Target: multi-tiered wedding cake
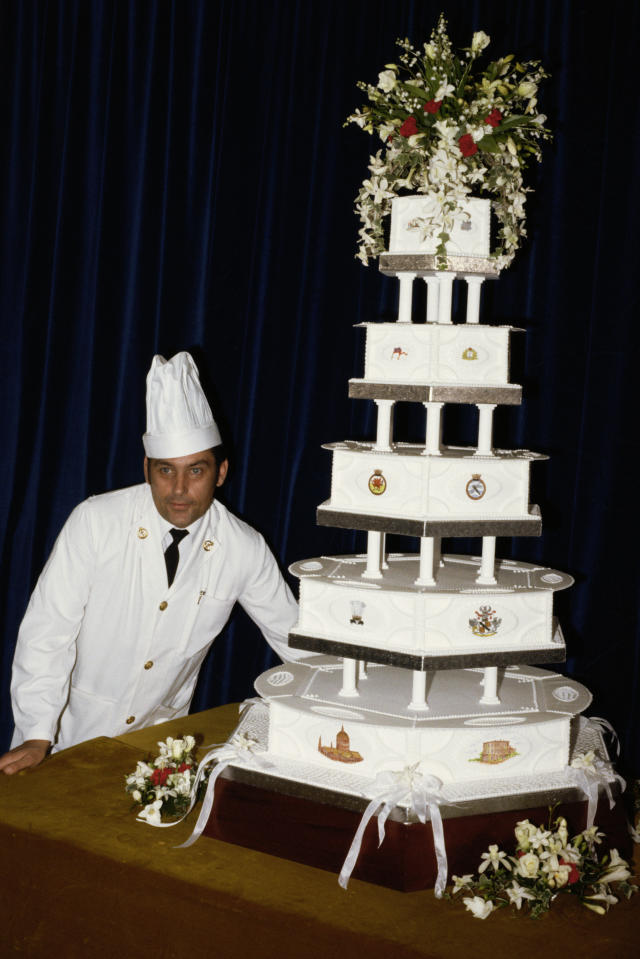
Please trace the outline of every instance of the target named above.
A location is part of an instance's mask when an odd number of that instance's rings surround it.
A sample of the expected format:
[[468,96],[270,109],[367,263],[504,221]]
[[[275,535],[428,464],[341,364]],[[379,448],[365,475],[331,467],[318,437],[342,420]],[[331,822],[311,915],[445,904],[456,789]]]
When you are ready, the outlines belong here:
[[[397,323],[366,323],[365,375],[350,382],[350,396],[372,399],[378,407],[376,440],[366,443],[348,441],[330,445],[333,457],[331,498],[318,509],[319,524],[367,530],[367,555],[316,558],[297,562],[290,570],[301,579],[299,622],[290,635],[290,645],[336,658],[317,665],[301,664],[272,669],[257,680],[256,689],[269,706],[268,757],[297,762],[332,781],[336,768],[360,787],[362,778],[413,764],[447,784],[484,781],[488,788],[511,777],[536,777],[563,771],[569,762],[572,717],[590,705],[589,691],[565,677],[524,664],[564,661],[565,651],[561,630],[553,616],[553,592],[573,583],[567,574],[525,563],[495,560],[495,536],[540,535],[540,511],[529,503],[530,462],[544,457],[524,450],[495,450],[492,445],[492,416],[496,405],[520,403],[521,388],[508,382],[510,328],[479,325],[480,284],[496,274],[489,256],[488,201],[473,201],[469,231],[460,231],[446,271],[437,270],[433,254],[420,252],[420,240],[412,236],[409,197],[394,203],[390,250],[381,260],[382,271],[400,277],[400,305]],[[442,410],[449,403],[474,404],[480,412],[476,447],[444,446],[441,439]],[[402,444],[393,438],[393,406],[396,401],[424,403],[427,418],[425,445]],[[482,556],[440,555],[441,537],[482,537]],[[412,284],[421,276],[428,282],[427,323],[411,323]],[[420,553],[386,554],[385,532],[420,538]],[[452,286],[457,277],[467,283],[466,323],[452,324]],[[413,217],[426,200],[413,198]]]
[[[378,774],[411,768],[440,782],[442,802],[477,809],[493,797],[526,796],[528,801],[573,783],[568,768],[573,750],[602,747],[598,732],[573,719],[591,703],[589,690],[563,675],[527,664],[563,662],[566,653],[561,629],[553,615],[553,593],[572,584],[568,574],[523,562],[495,559],[496,536],[540,535],[541,520],[538,508],[529,504],[529,464],[542,456],[523,450],[494,450],[492,443],[492,419],[495,406],[521,402],[521,387],[508,382],[510,328],[480,325],[480,288],[483,281],[497,276],[488,245],[488,201],[470,206],[470,228],[452,239],[446,270],[439,269],[433,252],[422,252],[403,198],[393,210],[390,251],[381,257],[381,270],[400,279],[400,302],[397,323],[366,323],[365,377],[350,381],[350,396],[374,400],[378,409],[376,441],[331,443],[333,462],[330,498],[318,508],[319,524],[367,531],[367,554],[319,557],[295,562],[290,571],[300,578],[300,615],[288,641],[292,647],[318,653],[317,657],[271,669],[258,678],[256,687],[262,702],[246,715],[243,726],[263,747],[271,786],[294,793],[372,796]],[[445,446],[442,441],[443,410],[451,403],[476,405],[478,412],[478,435],[475,447]],[[425,445],[403,444],[393,436],[393,406],[397,401],[422,403],[426,410]],[[441,537],[481,537],[481,555],[442,555]],[[426,323],[412,322],[412,286],[420,277],[428,284]],[[386,553],[386,532],[420,538],[420,553]],[[467,285],[466,322],[453,324],[451,304],[454,281]],[[414,215],[425,199],[416,197]]]

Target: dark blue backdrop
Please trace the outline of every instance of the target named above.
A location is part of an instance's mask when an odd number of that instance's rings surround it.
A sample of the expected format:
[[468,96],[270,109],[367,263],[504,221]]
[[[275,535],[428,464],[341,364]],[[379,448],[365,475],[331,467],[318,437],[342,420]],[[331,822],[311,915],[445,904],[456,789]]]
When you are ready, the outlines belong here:
[[[491,53],[541,58],[553,75],[540,102],[557,137],[534,176],[536,191],[529,200],[529,241],[511,269],[484,293],[484,319],[524,326],[528,331],[514,358],[514,380],[525,383],[524,406],[497,414],[497,441],[551,454],[535,471],[532,499],[542,505],[545,529],[541,540],[500,541],[498,553],[557,566],[574,574],[577,585],[556,603],[570,651],[567,669],[595,692],[594,710],[619,728],[626,767],[640,773],[638,705],[636,412],[639,128],[636,69],[640,9],[634,1],[611,0],[604,15],[580,0],[449,0],[278,0],[5,2],[0,7],[2,146],[0,157],[0,337],[4,454],[0,460],[0,546],[2,561],[1,719],[3,743],[11,731],[8,684],[16,630],[35,579],[66,515],[86,495],[140,481],[144,422],[144,377],[153,353],[192,349],[233,452],[233,473],[223,495],[229,505],[265,533],[281,562],[364,545],[356,534],[315,527],[315,508],[328,494],[329,455],[319,448],[323,441],[372,435],[373,421],[367,402],[347,400],[347,379],[361,372],[361,335],[351,324],[392,314],[397,293],[394,284],[354,261],[357,224],[351,206],[374,142],[342,121],[362,100],[355,81],[372,79],[394,55],[397,36],[426,39],[443,5],[454,42],[465,46],[475,28],[492,35]],[[195,705],[202,708],[251,693],[252,678],[271,662],[269,650],[241,613],[215,645],[201,679]],[[455,414],[448,421],[446,439],[469,440],[469,420]],[[419,428],[407,412],[406,436]]]

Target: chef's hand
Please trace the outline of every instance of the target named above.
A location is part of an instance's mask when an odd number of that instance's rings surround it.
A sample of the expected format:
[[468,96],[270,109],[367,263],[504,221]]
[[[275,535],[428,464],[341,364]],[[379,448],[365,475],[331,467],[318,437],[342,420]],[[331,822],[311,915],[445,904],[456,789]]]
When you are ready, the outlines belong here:
[[0,771],[5,774],[10,775],[22,770],[38,765],[45,757],[51,744],[49,741],[33,739],[29,740],[0,756]]

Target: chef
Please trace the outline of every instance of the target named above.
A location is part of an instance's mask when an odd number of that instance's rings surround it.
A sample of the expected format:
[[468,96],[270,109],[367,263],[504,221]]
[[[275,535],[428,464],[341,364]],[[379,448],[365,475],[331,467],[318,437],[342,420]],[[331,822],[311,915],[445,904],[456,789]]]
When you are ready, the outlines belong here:
[[297,618],[297,606],[263,537],[213,498],[226,477],[228,462],[193,359],[185,351],[168,360],[156,355],[147,378],[147,431],[143,438],[145,484],[89,498],[74,510],[62,530],[33,593],[18,635],[11,687],[15,729],[10,751],[0,758],[0,770],[10,774],[39,763],[48,753],[97,736],[111,736],[187,715],[202,661],[238,601],[279,656],[286,660],[306,655],[287,648],[287,635]]

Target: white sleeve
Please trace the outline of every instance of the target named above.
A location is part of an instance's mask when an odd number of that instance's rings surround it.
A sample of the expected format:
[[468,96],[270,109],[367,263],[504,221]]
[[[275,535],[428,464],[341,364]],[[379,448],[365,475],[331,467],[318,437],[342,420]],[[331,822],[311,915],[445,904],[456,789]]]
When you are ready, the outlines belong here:
[[83,503],[74,510],[61,532],[33,592],[19,631],[14,658],[11,691],[15,728],[12,746],[18,745],[27,739],[55,740],[59,718],[68,698],[71,673],[75,663],[75,645],[89,595],[95,563],[95,551],[92,540],[87,504]]
[[278,567],[274,557],[260,534],[255,533],[256,539],[251,565],[246,584],[238,600],[243,608],[260,629],[266,640],[283,662],[295,661],[315,655],[313,652],[293,649],[287,643],[289,630],[294,626],[298,618],[298,606]]

